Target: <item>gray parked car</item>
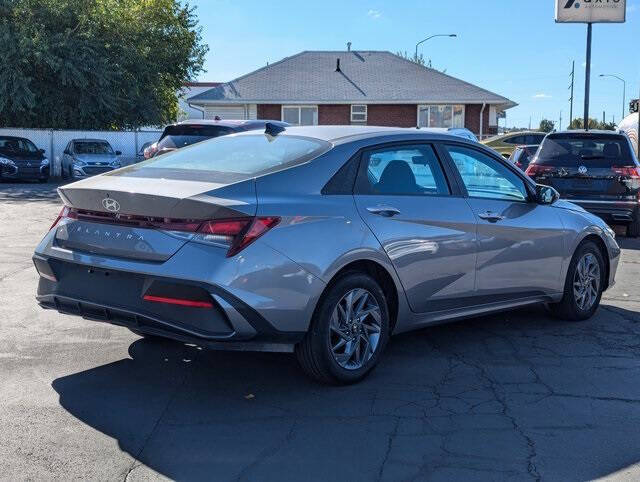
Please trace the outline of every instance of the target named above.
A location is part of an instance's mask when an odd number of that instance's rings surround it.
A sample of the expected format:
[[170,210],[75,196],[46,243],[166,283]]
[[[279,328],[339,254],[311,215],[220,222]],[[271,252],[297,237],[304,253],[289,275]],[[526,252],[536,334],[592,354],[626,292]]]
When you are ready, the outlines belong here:
[[216,138],[122,169],[59,188],[65,207],[34,253],[34,262],[40,275],[37,298],[43,307],[124,326],[139,334],[165,337],[213,348],[293,351],[306,373],[325,383],[350,383],[362,379],[378,362],[390,335],[447,321],[543,302],[554,315],[567,320],[586,320],[597,310],[602,292],[613,283],[620,255],[613,233],[601,219],[561,199],[553,188],[537,185],[499,154],[477,143],[447,135],[388,128],[348,126],[286,128],[268,125],[265,133],[254,131]]
[[65,179],[78,179],[95,175],[110,171],[122,167],[118,156],[122,155],[120,151],[114,151],[108,141],[99,139],[74,139],[68,143],[64,151],[62,159],[62,177]]

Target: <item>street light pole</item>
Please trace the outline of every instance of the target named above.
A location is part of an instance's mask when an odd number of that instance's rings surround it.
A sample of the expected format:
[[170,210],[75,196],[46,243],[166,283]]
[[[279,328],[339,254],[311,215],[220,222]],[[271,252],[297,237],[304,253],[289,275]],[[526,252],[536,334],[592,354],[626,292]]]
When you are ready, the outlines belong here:
[[625,116],[626,104],[626,81],[622,78],[616,75],[610,74],[600,74],[600,77],[611,77],[620,80],[623,84],[623,103],[622,114],[622,118],[623,120]]
[[589,129],[589,111],[590,89],[591,65],[592,37],[592,23],[588,23],[587,28],[587,43],[586,56],[585,79],[585,87],[584,110],[584,127],[587,132]]
[[417,60],[418,56],[418,47],[423,43],[433,38],[438,37],[457,37],[457,34],[438,34],[427,37],[416,44],[415,51],[414,60],[418,61]]

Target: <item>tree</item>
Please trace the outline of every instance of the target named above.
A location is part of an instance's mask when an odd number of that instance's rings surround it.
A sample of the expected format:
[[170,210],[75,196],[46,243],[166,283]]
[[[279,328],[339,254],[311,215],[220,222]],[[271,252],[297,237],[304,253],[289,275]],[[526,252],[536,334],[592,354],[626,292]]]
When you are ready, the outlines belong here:
[[405,59],[413,62],[419,64],[417,65],[426,66],[426,62],[423,55],[421,54],[420,53],[417,57],[415,54],[413,56],[409,56],[406,51],[402,52],[403,51],[397,51],[396,54],[397,55]]
[[546,133],[553,131],[555,127],[554,122],[550,120],[546,119],[542,119],[540,123],[539,130]]
[[[572,120],[569,126],[569,129],[584,129],[584,122],[582,118],[577,118]],[[600,127],[600,123],[597,119],[589,118],[589,129],[599,129]]]
[[147,125],[161,125],[175,120],[178,112],[176,93],[186,81],[193,80],[202,69],[207,47],[203,42],[194,9],[178,0],[0,0],[0,94],[0,125],[8,126],[93,129],[113,129],[132,128]]

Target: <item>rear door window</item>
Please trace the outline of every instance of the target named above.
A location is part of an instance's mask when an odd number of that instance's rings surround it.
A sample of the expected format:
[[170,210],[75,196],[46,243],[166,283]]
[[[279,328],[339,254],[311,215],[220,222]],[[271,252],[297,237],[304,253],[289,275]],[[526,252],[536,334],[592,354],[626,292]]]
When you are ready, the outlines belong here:
[[573,167],[581,165],[593,168],[606,168],[616,166],[636,166],[636,161],[629,147],[628,141],[622,136],[617,135],[595,134],[561,134],[547,136],[539,149],[536,161],[537,165],[549,165],[561,167]]
[[356,190],[357,194],[388,195],[448,195],[450,191],[443,172],[432,146],[428,145],[403,145],[388,147],[367,151],[363,155],[362,161],[364,165],[358,180]]

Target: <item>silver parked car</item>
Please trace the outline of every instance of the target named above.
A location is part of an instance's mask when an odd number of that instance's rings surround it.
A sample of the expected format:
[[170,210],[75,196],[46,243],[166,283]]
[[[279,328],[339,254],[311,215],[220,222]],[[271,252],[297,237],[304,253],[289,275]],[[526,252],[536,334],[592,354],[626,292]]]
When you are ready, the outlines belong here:
[[350,126],[284,128],[268,125],[265,133],[255,131],[220,137],[105,174],[59,188],[65,209],[35,251],[34,262],[40,275],[37,298],[43,307],[128,327],[137,334],[167,337],[212,348],[293,351],[306,373],[325,383],[350,383],[362,379],[377,363],[391,335],[455,319],[544,302],[553,314],[568,320],[586,320],[597,310],[602,292],[613,284],[620,255],[613,233],[602,220],[561,199],[553,188],[537,185],[493,150],[461,138],[406,129]]
[[62,177],[65,179],[78,179],[95,175],[110,171],[122,167],[118,156],[122,155],[120,151],[114,151],[108,141],[99,139],[74,139],[68,143],[64,151],[62,159]]

